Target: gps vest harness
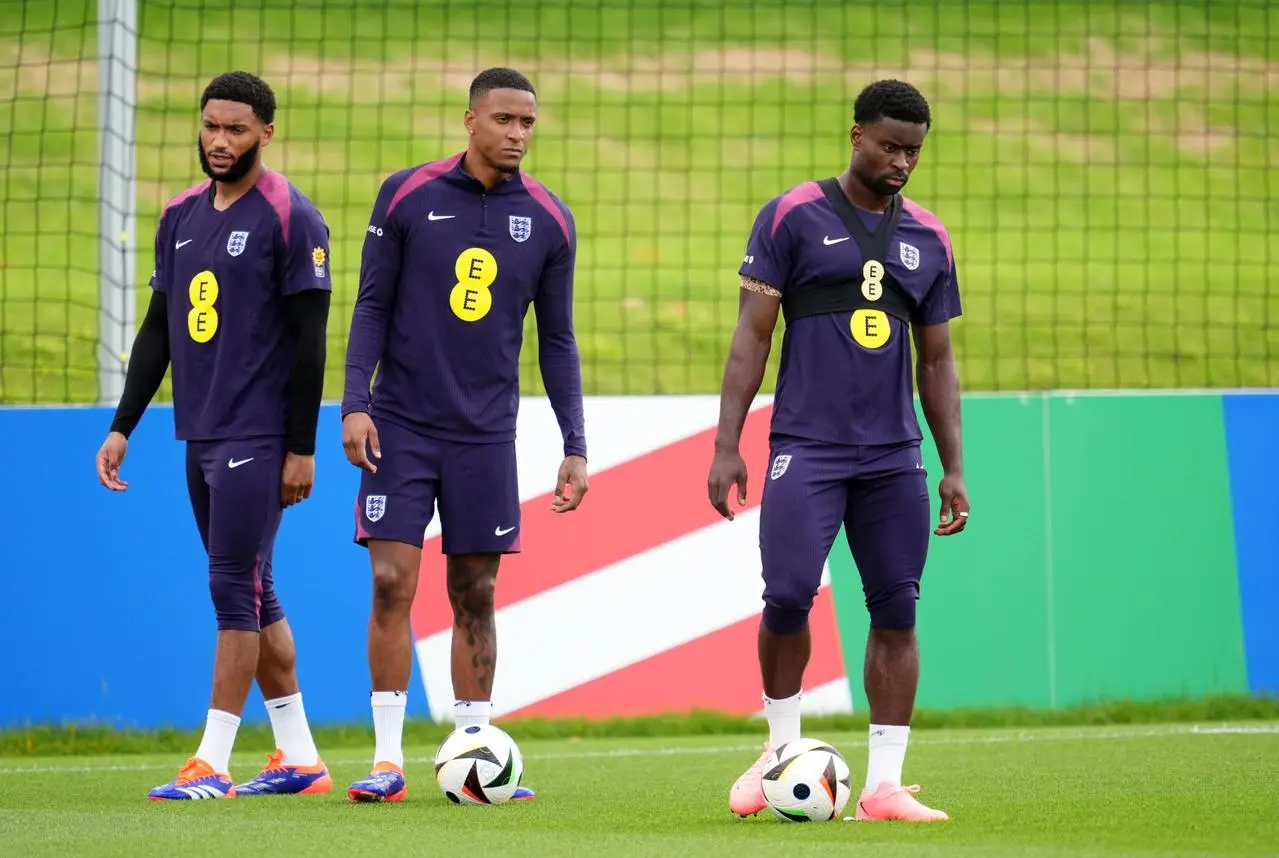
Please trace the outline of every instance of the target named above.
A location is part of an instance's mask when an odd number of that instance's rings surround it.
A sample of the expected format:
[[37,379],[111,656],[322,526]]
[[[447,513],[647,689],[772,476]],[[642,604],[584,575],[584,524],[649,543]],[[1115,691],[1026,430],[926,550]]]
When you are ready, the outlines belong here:
[[901,195],[893,195],[885,217],[873,233],[869,231],[840,187],[837,179],[832,177],[818,183],[832,207],[861,251],[863,261],[862,270],[856,277],[838,276],[825,278],[799,291],[784,293],[781,302],[784,319],[788,325],[792,320],[813,315],[869,309],[881,310],[909,325],[913,304],[912,300],[884,263],[902,213]]

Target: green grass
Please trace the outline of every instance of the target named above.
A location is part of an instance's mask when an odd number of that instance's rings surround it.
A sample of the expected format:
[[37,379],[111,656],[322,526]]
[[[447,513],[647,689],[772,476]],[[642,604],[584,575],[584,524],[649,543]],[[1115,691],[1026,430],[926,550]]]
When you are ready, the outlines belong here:
[[[526,166],[574,208],[579,232],[577,323],[588,393],[714,392],[736,311],[736,271],[754,214],[764,202],[793,184],[843,169],[852,98],[874,75],[905,74],[931,97],[936,123],[909,194],[948,222],[956,251],[966,312],[954,328],[966,390],[1279,385],[1279,293],[1267,286],[1279,239],[1266,225],[1279,211],[1272,188],[1279,106],[1271,91],[1279,73],[1279,30],[1265,4],[1016,2],[732,5],[684,2],[375,3],[233,4],[142,1],[140,55],[138,283],[150,269],[152,231],[162,201],[201,178],[193,153],[198,93],[207,78],[234,65],[263,73],[280,95],[279,138],[268,158],[321,206],[332,227],[335,295],[326,396],[337,397],[363,232],[378,184],[390,171],[459,150],[466,83],[482,66],[509,62],[529,72],[540,89],[541,125]],[[7,167],[0,213],[0,403],[88,401],[96,396],[97,263],[96,78],[91,2],[0,3],[0,131],[0,162]],[[541,392],[530,320],[522,388]]]
[[[740,820],[726,809],[727,788],[758,753],[758,734],[674,739],[519,740],[525,757],[525,783],[539,791],[538,800],[493,808],[459,807],[449,804],[429,777],[434,744],[406,748],[410,791],[401,805],[353,806],[345,803],[344,786],[367,772],[371,747],[322,748],[335,780],[335,792],[327,796],[164,804],[146,802],[145,791],[173,776],[178,756],[0,759],[0,840],[9,854],[122,856],[215,855],[246,848],[312,856],[378,854],[515,854],[531,856],[794,856],[840,854],[1022,858],[1128,856],[1274,856],[1279,838],[1279,723],[1240,726],[1202,725],[972,731],[915,730],[904,770],[908,781],[922,783],[921,801],[948,811],[950,822],[927,825],[833,822],[809,825],[786,824],[765,815]],[[857,788],[865,775],[865,733],[822,733],[846,756]],[[264,757],[246,748],[232,759],[233,775],[248,779]]]
[[[918,728],[934,730],[1145,725],[1156,723],[1205,723],[1279,720],[1279,696],[1233,694],[1183,699],[1131,701],[1124,700],[1049,709],[1022,707],[981,707],[954,709],[917,709],[911,722]],[[199,743],[202,729],[128,729],[90,724],[42,724],[0,729],[0,757],[107,756],[187,751]],[[759,718],[704,711],[657,716],[619,717],[597,720],[573,718],[503,720],[503,725],[523,739],[580,741],[586,739],[637,739],[742,735],[759,729]],[[370,738],[368,724],[353,725],[332,724],[312,725],[317,744],[327,747],[359,747]],[[808,729],[821,733],[835,733],[865,730],[868,721],[866,711],[837,715],[810,715],[804,719]],[[422,719],[410,719],[405,726],[406,743],[439,744],[452,727]],[[259,713],[249,712],[239,729],[237,741],[244,746],[271,742],[271,728]]]

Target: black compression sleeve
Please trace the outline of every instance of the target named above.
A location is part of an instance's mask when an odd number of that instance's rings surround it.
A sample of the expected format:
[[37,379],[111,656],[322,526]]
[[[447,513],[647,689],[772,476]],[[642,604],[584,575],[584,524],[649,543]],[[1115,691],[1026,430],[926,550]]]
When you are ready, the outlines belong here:
[[167,319],[167,303],[164,293],[153,291],[147,311],[133,344],[123,392],[117,406],[110,431],[119,432],[128,438],[137,425],[164,378],[170,361],[170,349]]
[[290,296],[283,301],[286,323],[295,343],[295,357],[290,383],[291,403],[288,448],[289,452],[301,455],[314,455],[319,410],[322,398],[326,357],[326,332],[331,293],[326,290],[309,289]]

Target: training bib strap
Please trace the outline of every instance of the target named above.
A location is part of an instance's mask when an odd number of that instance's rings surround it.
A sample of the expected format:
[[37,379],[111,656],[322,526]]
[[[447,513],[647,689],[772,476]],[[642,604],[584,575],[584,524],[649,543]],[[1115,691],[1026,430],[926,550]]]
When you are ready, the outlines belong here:
[[887,271],[884,261],[902,214],[902,201],[900,195],[893,196],[885,217],[874,232],[868,230],[835,178],[827,178],[818,183],[832,207],[859,248],[864,262],[859,276],[833,278],[783,296],[782,301],[783,316],[787,323],[795,319],[813,315],[871,309],[880,310],[908,324],[913,310],[913,301],[896,279]]

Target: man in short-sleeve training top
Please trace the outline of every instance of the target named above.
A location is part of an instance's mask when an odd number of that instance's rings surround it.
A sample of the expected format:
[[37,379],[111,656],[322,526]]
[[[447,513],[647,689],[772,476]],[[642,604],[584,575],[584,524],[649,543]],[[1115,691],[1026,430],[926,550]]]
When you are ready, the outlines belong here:
[[911,383],[911,338],[918,352],[917,389],[945,472],[939,486],[942,508],[938,536],[962,532],[970,510],[962,474],[959,388],[947,322],[961,313],[955,264],[948,232],[936,216],[899,194],[915,166],[932,118],[925,98],[907,82],[888,80],[869,85],[855,100],[851,166],[837,178],[802,183],[767,203],[757,215],[742,266],[739,317],[725,371],[719,426],[708,484],[711,503],[729,520],[728,491],[737,483],[739,504],[746,502],[746,467],[737,449],[745,416],[762,380],[779,309],[786,321],[770,434],[769,466],[764,481],[759,538],[764,586],[759,656],[770,737],[763,755],[731,788],[730,809],[744,817],[764,808],[762,781],[772,758],[800,736],[800,689],[811,646],[808,618],[828,554],[841,524],[863,584],[870,621],[865,674],[871,721],[867,775],[855,809],[857,820],[946,820],[947,814],[920,804],[900,781],[918,679],[918,655],[914,627],[931,517]]
[[[264,168],[260,150],[274,138],[275,97],[265,82],[250,74],[233,71],[211,81],[201,98],[200,162],[209,179],[176,196],[164,209],[157,228],[151,302],[133,346],[125,387],[108,437],[97,457],[98,476],[105,487],[122,492],[128,485],[118,477],[129,438],[171,365],[176,436],[186,444],[186,483],[200,536],[208,556],[209,586],[219,628],[211,701],[203,741],[172,782],[153,789],[149,798],[182,800],[268,794],[329,792],[332,780],[316,749],[304,713],[296,674],[293,636],[272,586],[273,546],[284,508],[308,498],[314,481],[314,446],[325,364],[325,332],[330,299],[329,230],[317,208],[281,174]],[[261,774],[235,787],[227,769],[242,710],[255,675],[264,697],[278,747]]]
[[[470,140],[464,152],[395,173],[381,187],[365,237],[359,292],[351,323],[343,404],[343,442],[349,462],[364,469],[355,506],[355,540],[368,548],[373,576],[373,602],[368,634],[375,746],[372,772],[347,790],[354,802],[401,801],[405,796],[402,731],[413,657],[410,623],[425,531],[438,506],[446,565],[446,588],[454,615],[451,664],[457,728],[488,724],[496,659],[494,597],[500,556],[521,551],[520,508],[514,438],[519,400],[519,359],[527,310],[535,308],[541,376],[562,433],[564,458],[558,473],[552,510],[565,513],[577,507],[587,488],[580,362],[573,327],[573,281],[577,238],[572,213],[562,201],[519,167],[533,134],[537,103],[531,82],[515,70],[496,68],[482,72],[472,83],[465,121]],[[521,784],[513,798],[532,799],[533,792]]]

